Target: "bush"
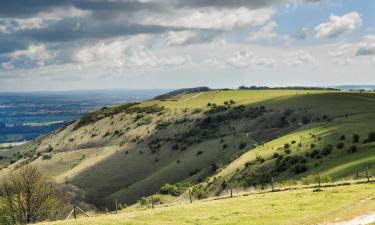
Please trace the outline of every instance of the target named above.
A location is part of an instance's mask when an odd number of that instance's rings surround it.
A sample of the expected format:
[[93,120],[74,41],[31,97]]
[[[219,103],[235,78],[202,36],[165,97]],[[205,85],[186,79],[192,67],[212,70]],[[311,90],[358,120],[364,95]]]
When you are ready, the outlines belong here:
[[375,141],[375,132],[371,131],[373,132],[371,132],[368,134],[368,138],[364,140],[364,143],[368,143],[373,142]]
[[42,158],[42,160],[50,160],[52,157],[52,155],[50,154],[44,154]]
[[302,164],[297,164],[295,165],[294,165],[292,170],[293,170],[294,173],[299,174],[307,171],[308,169],[308,167],[306,165]]
[[357,134],[353,134],[352,137],[353,143],[358,143],[360,139],[360,136]]
[[346,136],[345,135],[341,135],[340,140],[345,140],[346,138]]
[[326,156],[327,155],[331,154],[331,153],[333,149],[332,145],[327,145],[321,152],[321,154]]
[[291,149],[287,148],[289,149],[285,149],[284,151],[286,154],[290,154],[291,153]]
[[357,148],[356,145],[352,145],[348,150],[348,153],[353,153],[357,152]]
[[278,158],[279,157],[279,153],[275,152],[274,154],[273,152],[273,158]]
[[337,149],[341,149],[344,148],[344,144],[340,142],[340,144],[339,142],[336,146]]
[[[312,173],[314,174],[311,174],[305,177],[301,178],[301,180],[302,184],[307,185],[311,184],[315,184],[318,183],[318,177],[316,173]],[[332,180],[330,176],[326,175],[320,175],[321,184],[322,183],[327,183],[331,181]]]
[[174,144],[173,146],[172,144],[172,150],[178,150],[179,149],[179,145],[178,144]]
[[227,144],[223,144],[222,147],[224,149],[225,149],[229,146]]
[[286,149],[290,148],[290,144],[289,143],[285,143],[287,144],[284,144],[284,148]]
[[241,150],[245,149],[246,145],[246,143],[242,142],[241,142],[238,148]]
[[166,184],[161,187],[159,191],[160,194],[176,196],[179,196],[181,193],[180,187],[179,186],[166,183]]
[[204,151],[199,150],[196,154],[198,156],[204,153],[202,152]]

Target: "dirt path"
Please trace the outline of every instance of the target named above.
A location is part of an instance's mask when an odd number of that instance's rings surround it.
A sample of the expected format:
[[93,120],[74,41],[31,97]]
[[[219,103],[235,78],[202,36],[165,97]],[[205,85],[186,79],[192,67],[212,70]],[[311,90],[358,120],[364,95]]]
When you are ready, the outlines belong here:
[[355,218],[351,220],[345,221],[334,223],[332,224],[335,225],[367,225],[375,222],[375,213],[372,214],[366,215],[365,215]]

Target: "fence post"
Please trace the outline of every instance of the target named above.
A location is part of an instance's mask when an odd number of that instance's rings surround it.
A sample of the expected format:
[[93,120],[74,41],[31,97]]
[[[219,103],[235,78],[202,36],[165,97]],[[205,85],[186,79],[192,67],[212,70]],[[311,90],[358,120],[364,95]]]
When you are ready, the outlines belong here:
[[366,172],[367,182],[370,182],[370,178],[369,174],[368,165],[366,168]]
[[154,197],[152,195],[151,198],[152,208],[154,208]]
[[116,198],[115,200],[115,209],[116,215],[118,212],[118,202]]
[[190,203],[192,203],[192,199],[191,190],[189,187],[189,193]]
[[230,196],[232,199],[233,196],[232,185],[230,181],[229,180],[230,190]]
[[272,175],[271,180],[272,192],[276,191],[275,190],[274,187],[274,178]]
[[318,176],[319,189],[321,186],[320,173],[319,170],[317,174]]
[[76,205],[74,203],[73,208],[73,215],[74,219],[77,219],[76,209]]

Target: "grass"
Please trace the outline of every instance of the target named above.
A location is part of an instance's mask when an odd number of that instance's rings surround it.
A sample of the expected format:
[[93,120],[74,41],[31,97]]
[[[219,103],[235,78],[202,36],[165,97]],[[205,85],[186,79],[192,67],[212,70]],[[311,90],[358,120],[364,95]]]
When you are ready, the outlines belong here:
[[[141,103],[135,107],[151,106],[155,104],[166,107],[163,112],[149,113],[130,111],[124,112],[121,106],[110,109],[104,109],[93,114],[97,120],[85,123],[78,127],[74,123],[64,129],[52,133],[36,141],[17,147],[6,153],[9,159],[17,150],[21,153],[32,152],[44,154],[51,147],[52,158],[48,160],[36,159],[31,163],[38,166],[53,180],[59,183],[67,182],[80,187],[90,196],[102,198],[111,202],[115,198],[128,203],[133,203],[141,197],[155,194],[164,183],[188,182],[195,183],[215,174],[210,167],[214,163],[223,169],[219,176],[230,177],[238,170],[242,170],[246,162],[253,160],[257,154],[265,158],[264,168],[273,164],[271,159],[273,152],[283,152],[279,148],[293,140],[304,143],[300,150],[293,145],[291,154],[303,154],[309,150],[310,143],[315,143],[320,150],[327,144],[336,144],[340,135],[345,134],[347,138],[344,143],[348,148],[352,132],[360,134],[362,139],[375,127],[375,94],[330,91],[286,90],[230,90],[228,91],[214,91],[181,95],[165,101],[152,100]],[[199,136],[200,142],[192,142],[184,149],[172,150],[172,145],[186,133],[205,117],[204,113],[194,109],[209,110],[207,103],[223,104],[231,99],[235,101],[234,107],[242,104],[251,107],[265,106],[269,111],[258,118],[244,117],[221,123],[217,130],[206,130],[210,137]],[[345,150],[340,151],[335,149],[330,155],[320,160],[309,160],[309,172],[319,171],[336,179],[353,176],[356,170],[374,162],[374,144],[358,144],[358,152],[348,155]],[[290,127],[280,128],[276,126],[265,129],[265,124],[277,124],[279,120],[286,110],[293,110],[290,119],[308,116],[313,118],[327,116],[329,120],[311,123],[300,127],[294,121]],[[6,159],[0,161],[0,165],[9,167],[0,171],[0,175],[14,170],[24,159],[9,166]],[[299,179],[307,174],[296,175],[287,172],[280,175],[276,180]],[[151,153],[148,143],[156,139],[162,139],[160,148]],[[254,139],[265,144],[254,149]],[[319,142],[308,133],[313,133],[323,139]],[[246,143],[246,148],[242,150],[238,148],[240,142]],[[158,129],[157,124],[167,124],[166,129]],[[252,140],[245,136],[248,131],[252,133]],[[196,175],[190,175],[194,170],[200,170]],[[224,149],[223,144],[229,146]]]
[[[103,224],[107,225],[116,224],[146,224],[150,225],[171,224],[227,224],[282,224],[313,224],[333,222],[346,221],[359,216],[369,214],[375,212],[375,202],[374,183],[370,184],[361,184],[355,185],[324,188],[322,192],[314,192],[313,189],[307,189],[261,194],[237,197],[212,201],[202,201],[191,204],[186,204],[142,210],[126,209],[118,214],[112,215],[95,216],[91,218],[82,218],[73,222],[78,225],[95,224]],[[72,224],[73,221],[59,221],[45,224]]]

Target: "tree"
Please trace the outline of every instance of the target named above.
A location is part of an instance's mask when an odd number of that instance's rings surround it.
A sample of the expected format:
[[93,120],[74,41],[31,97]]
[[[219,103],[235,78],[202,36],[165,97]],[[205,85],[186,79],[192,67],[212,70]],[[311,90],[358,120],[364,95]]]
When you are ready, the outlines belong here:
[[54,189],[52,185],[48,183],[36,167],[28,165],[26,165],[2,181],[0,188],[0,224],[26,224],[33,223],[45,220],[52,220],[57,218],[61,201]]

